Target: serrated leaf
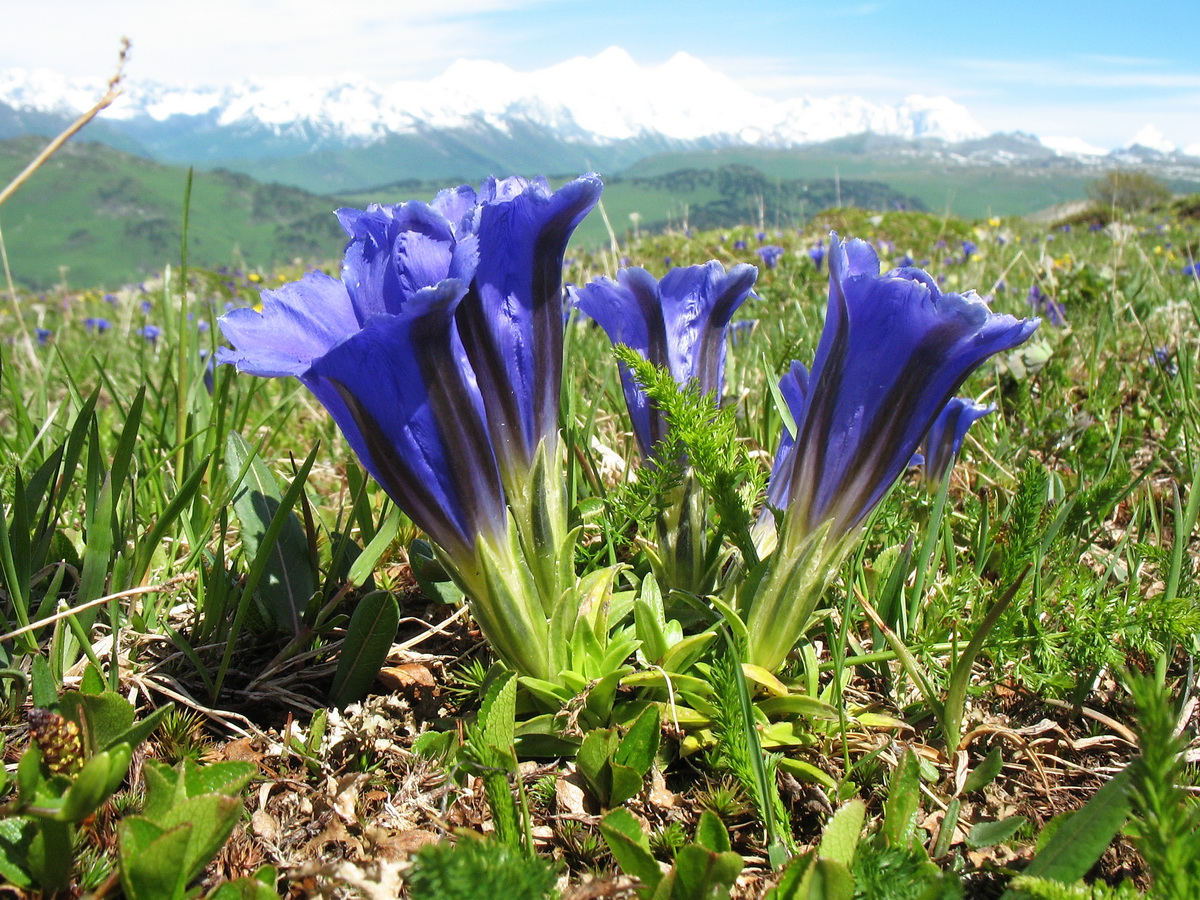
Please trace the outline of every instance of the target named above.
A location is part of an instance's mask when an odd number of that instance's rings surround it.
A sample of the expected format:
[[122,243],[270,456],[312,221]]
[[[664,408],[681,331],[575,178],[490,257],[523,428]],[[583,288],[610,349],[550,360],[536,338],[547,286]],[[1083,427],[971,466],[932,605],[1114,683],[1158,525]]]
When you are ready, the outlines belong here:
[[212,793],[222,794],[228,796],[237,796],[258,771],[257,767],[249,762],[233,760],[218,761],[210,764],[200,765],[186,759],[182,761],[184,783],[186,787],[186,797],[192,797]]
[[913,835],[920,798],[920,771],[916,753],[907,748],[901,756],[889,782],[888,796],[884,806],[884,821],[881,829],[887,843],[893,847],[905,847],[910,843]]
[[333,706],[341,708],[364,697],[382,668],[395,638],[400,618],[399,604],[390,592],[377,591],[368,594],[359,601],[350,619],[330,693],[330,701]]
[[487,692],[479,714],[479,724],[483,731],[483,740],[490,746],[503,750],[511,750],[514,743],[517,678],[509,672],[494,682]]
[[818,856],[823,860],[833,860],[848,867],[852,865],[865,818],[866,808],[860,800],[853,800],[848,802],[837,811],[826,824],[818,849]]

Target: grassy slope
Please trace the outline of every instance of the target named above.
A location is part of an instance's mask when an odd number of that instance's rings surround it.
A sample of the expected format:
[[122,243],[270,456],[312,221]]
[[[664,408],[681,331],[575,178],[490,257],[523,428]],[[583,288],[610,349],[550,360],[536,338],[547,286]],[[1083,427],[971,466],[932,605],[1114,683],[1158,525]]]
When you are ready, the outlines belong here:
[[753,166],[769,176],[784,179],[839,178],[883,181],[897,191],[919,197],[931,210],[946,211],[964,218],[1023,215],[1063,202],[1084,197],[1086,184],[1097,176],[1095,172],[1054,167],[1037,168],[970,165],[927,158],[846,153],[823,147],[812,149],[778,150],[730,149],[688,154],[661,154],[634,165],[624,174],[641,177],[660,175],[686,167],[709,168],[736,164]]
[[[72,285],[114,287],[178,261],[187,170],[159,164],[96,144],[72,143],[63,148],[0,209],[0,223],[14,277],[27,286],[42,288],[59,283],[64,274]],[[245,176],[217,172],[196,174],[191,197],[189,254],[195,265],[265,266],[299,257],[329,257],[341,246],[342,234],[331,212],[338,202],[291,188],[259,184]],[[44,138],[23,138],[0,143],[0,184],[6,183],[42,148]]]

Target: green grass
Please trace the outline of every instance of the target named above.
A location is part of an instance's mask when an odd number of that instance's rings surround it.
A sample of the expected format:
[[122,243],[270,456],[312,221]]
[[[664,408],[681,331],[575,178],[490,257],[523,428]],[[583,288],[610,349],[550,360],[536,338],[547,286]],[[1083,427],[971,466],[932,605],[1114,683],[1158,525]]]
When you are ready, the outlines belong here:
[[[1057,709],[1040,702],[1099,706],[1121,718],[1121,669],[1160,669],[1163,679],[1177,680],[1200,647],[1200,584],[1193,561],[1200,440],[1200,282],[1179,272],[1200,250],[1196,221],[1148,216],[1118,232],[1046,231],[1021,220],[967,221],[934,213],[823,212],[803,229],[767,227],[766,241],[786,249],[777,268],[765,269],[738,318],[757,321],[750,338],[730,348],[724,393],[748,456],[766,468],[783,427],[767,381],[796,359],[810,365],[823,323],[827,285],[806,252],[830,230],[882,242],[885,266],[910,253],[951,290],[981,289],[997,311],[1023,316],[1031,283],[1064,305],[1066,326],[1043,325],[1032,343],[986,365],[963,389],[999,407],[974,427],[949,487],[944,515],[916,475],[904,478],[882,504],[825,600],[831,612],[781,673],[792,695],[835,715],[766,714],[752,731],[796,773],[834,804],[870,789],[862,785],[897,729],[857,716],[865,701],[905,724],[903,740],[923,744],[935,776],[925,783],[941,805],[961,801],[938,722],[956,702],[969,726],[1002,713],[995,685],[1033,697],[1033,723]],[[404,590],[407,622],[427,613],[404,562],[415,531],[366,479],[328,417],[293,379],[261,380],[221,368],[208,391],[201,349],[211,354],[219,339],[213,323],[228,305],[254,304],[259,287],[299,276],[301,265],[250,278],[200,269],[222,223],[277,213],[285,195],[255,196],[256,188],[233,177],[196,177],[188,291],[173,282],[114,294],[52,287],[44,293],[21,292],[0,311],[0,498],[2,502],[0,630],[31,629],[0,643],[0,666],[60,687],[88,660],[128,691],[130,675],[160,674],[204,704],[263,717],[263,729],[323,706],[355,601],[368,587],[349,579],[353,559],[368,546],[379,551],[374,587]],[[574,320],[569,326],[564,431],[572,452],[566,481],[584,537],[577,567],[588,572],[619,557],[632,580],[651,571],[643,547],[602,512],[634,461],[615,363],[599,328]],[[661,276],[668,264],[759,262],[757,223],[623,239],[617,253]],[[3,222],[10,259],[59,229],[118,172],[100,158],[38,173],[45,190],[59,173],[92,172],[59,215],[29,205],[16,225],[6,205]],[[152,266],[175,261],[177,171],[146,166],[146,181],[109,199],[145,209],[145,222],[164,222]],[[290,535],[282,565],[310,567],[315,594],[293,627],[278,628],[263,595],[275,535]],[[633,213],[673,215],[669,194],[626,194],[618,182],[604,201],[619,237]],[[715,772],[702,753],[670,769],[672,790],[691,798]],[[609,253],[574,251],[564,279],[578,284],[613,271]],[[371,772],[378,763],[369,747],[349,759],[317,760],[318,739],[302,766]],[[248,470],[272,502],[259,521],[233,488]],[[0,717],[12,724],[25,700],[16,677],[0,680]],[[670,700],[703,711],[703,669]],[[869,600],[903,647],[887,642],[857,602]],[[974,866],[962,843],[950,843],[943,870]],[[330,272],[342,240],[336,233],[318,244]],[[747,827],[735,849],[766,864]],[[682,747],[694,751],[712,735],[693,727]],[[1042,802],[1012,777],[1004,784],[1034,806]],[[1002,615],[987,616],[1015,585],[1021,586]],[[146,323],[165,329],[155,344],[138,334]],[[662,686],[642,687],[639,699],[667,699]],[[962,240],[976,242],[978,254],[963,261]],[[84,324],[101,316],[111,324],[102,334]],[[59,609],[76,610],[67,620],[47,621]]]
[[[63,283],[78,288],[105,287],[110,289],[150,278],[178,254],[186,169],[156,163],[94,143],[68,143],[0,209],[0,220],[9,261],[17,281],[40,291]],[[197,173],[191,197],[190,250],[192,261],[200,266],[257,269],[328,255],[343,235],[331,211],[342,203],[291,188],[255,182],[246,176],[229,172]],[[23,168],[45,142],[39,138],[20,138],[0,143],[0,182],[6,183]]]

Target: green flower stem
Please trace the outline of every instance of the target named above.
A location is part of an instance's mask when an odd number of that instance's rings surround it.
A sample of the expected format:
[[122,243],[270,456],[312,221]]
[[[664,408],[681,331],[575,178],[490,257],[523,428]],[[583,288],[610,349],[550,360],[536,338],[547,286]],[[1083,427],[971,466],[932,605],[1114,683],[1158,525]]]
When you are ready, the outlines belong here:
[[534,577],[523,555],[510,516],[510,527],[505,535],[490,542],[480,535],[473,558],[455,559],[439,548],[435,551],[446,568],[467,597],[471,612],[496,655],[519,674],[552,681],[557,674],[549,671],[549,627],[539,596]]
[[689,468],[678,485],[668,494],[664,508],[656,520],[657,551],[655,555],[660,571],[656,573],[660,584],[667,588],[698,595],[711,593],[713,577],[707,554],[707,513],[705,495]]
[[777,670],[808,628],[825,588],[854,543],[850,535],[834,542],[829,541],[830,522],[807,534],[799,534],[786,522],[775,551],[752,572],[745,585],[740,606],[746,611],[748,634],[747,661],[771,671]]
[[564,592],[574,584],[574,535],[568,531],[565,484],[563,480],[563,446],[559,436],[539,444],[528,472],[501,472],[520,550],[532,578],[544,617],[552,616]]

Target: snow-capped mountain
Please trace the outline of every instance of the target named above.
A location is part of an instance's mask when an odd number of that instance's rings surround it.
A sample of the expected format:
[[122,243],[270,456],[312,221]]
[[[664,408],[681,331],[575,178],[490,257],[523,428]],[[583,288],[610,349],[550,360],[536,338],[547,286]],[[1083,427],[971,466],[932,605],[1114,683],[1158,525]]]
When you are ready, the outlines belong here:
[[[186,86],[127,80],[123,95],[88,128],[87,138],[165,163],[221,167],[318,192],[359,190],[408,178],[480,177],[492,171],[567,172],[590,168],[607,173],[619,172],[654,153],[746,147],[791,148],[864,134],[886,153],[921,154],[968,165],[1043,165],[1049,160],[1087,168],[1140,163],[1194,169],[1198,146],[1177,150],[1160,132],[1148,125],[1126,147],[1109,152],[1069,137],[1040,138],[1019,132],[988,135],[963,106],[947,98],[913,95],[892,106],[854,96],[798,97],[779,101],[760,96],[684,52],[657,66],[640,66],[622,49],[611,48],[593,57],[577,57],[539,71],[519,72],[496,62],[460,60],[431,81],[376,84],[361,78],[248,80],[220,86]],[[0,139],[29,134],[54,134],[95,102],[103,83],[71,80],[49,71],[0,70]]]
[[[674,141],[699,141],[784,147],[865,132],[909,138],[938,138],[952,143],[985,135],[966,109],[946,98],[914,95],[891,107],[848,96],[773,101],[756,95],[684,52],[657,66],[641,67],[623,50],[614,47],[594,57],[578,57],[542,70],[522,74],[496,62],[461,60],[433,80],[382,85],[358,79],[321,80],[294,78],[211,87],[179,86],[129,81],[121,98],[102,116],[116,130],[147,134],[160,127],[203,121],[205,128],[263,131],[279,137],[302,136],[321,145],[370,143],[392,135],[484,125],[505,131],[516,121],[551,129],[567,140],[601,143],[656,136]],[[71,115],[88,108],[99,94],[100,84],[69,80],[48,71],[0,71],[0,101],[14,110]]]

